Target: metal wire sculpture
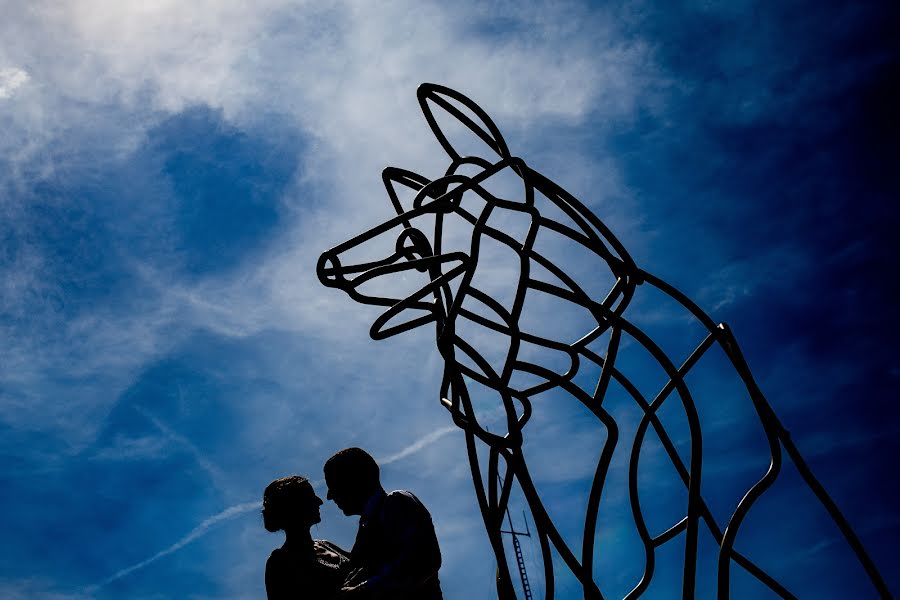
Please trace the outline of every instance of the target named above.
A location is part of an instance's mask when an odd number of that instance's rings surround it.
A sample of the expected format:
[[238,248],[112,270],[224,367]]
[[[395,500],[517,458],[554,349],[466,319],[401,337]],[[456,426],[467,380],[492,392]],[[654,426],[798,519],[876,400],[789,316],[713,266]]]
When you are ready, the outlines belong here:
[[[639,267],[602,221],[565,190],[510,153],[500,131],[483,109],[461,93],[440,85],[422,84],[417,98],[430,128],[451,161],[444,175],[434,180],[394,166],[384,169],[383,181],[397,215],[323,253],[316,268],[322,284],[343,290],[359,303],[387,307],[370,328],[371,338],[382,339],[434,322],[437,347],[445,363],[440,400],[465,435],[476,495],[498,564],[497,585],[500,599],[516,598],[500,530],[514,484],[518,486],[533,517],[541,551],[548,599],[554,598],[554,550],[581,585],[585,599],[602,599],[601,586],[593,575],[599,506],[621,428],[603,403],[615,386],[640,407],[640,418],[629,453],[627,482],[633,520],[646,558],[642,577],[624,598],[639,598],[647,589],[654,574],[657,550],[684,535],[682,598],[693,598],[697,591],[698,535],[704,525],[718,546],[715,586],[719,598],[729,598],[732,566],[736,564],[781,598],[795,598],[787,588],[735,548],[735,539],[752,506],[777,480],[786,455],[840,530],[881,598],[890,597],[885,583],[850,525],[806,464],[754,380],[734,337],[726,325],[718,324],[680,291]],[[726,522],[718,522],[701,490],[703,458],[700,420],[686,377],[713,346],[722,350],[740,379],[764,430],[770,461],[766,473],[749,487]],[[568,544],[549,515],[533,481],[523,452],[524,430],[532,416],[534,398],[551,390],[567,394],[582,404],[607,430],[587,501],[580,555]],[[643,445],[652,429],[688,493],[683,518],[661,534],[651,535],[641,508],[637,469]],[[638,324],[623,315],[639,286],[655,288],[676,302],[703,327],[705,337],[679,366]],[[590,317],[591,326],[572,342],[536,332],[522,322],[527,299],[537,295],[578,308]],[[537,243],[547,232],[584,250],[607,274],[612,285],[601,299],[593,296],[568,265],[553,262]],[[624,346],[640,346],[663,369],[667,381],[651,400],[616,364]],[[690,457],[684,461],[659,415],[663,403],[673,396],[679,400],[690,432]],[[490,289],[499,270],[478,262],[489,246],[507,255],[506,272],[515,282],[504,298]],[[492,432],[469,390],[474,386],[500,399],[504,432]],[[494,357],[467,333],[474,326],[501,338],[500,353]],[[451,138],[461,132],[486,145],[490,158],[465,153]],[[424,283],[403,296],[386,278],[413,278],[418,272]],[[392,242],[384,257],[371,260],[371,244],[386,237]],[[588,366],[595,366],[592,393],[575,382]],[[493,182],[513,176],[518,193],[497,192]],[[448,233],[450,221],[465,226],[461,244]],[[562,366],[536,358],[542,350],[564,358]],[[516,233],[503,225],[514,221],[526,224]],[[590,277],[601,277],[601,269],[592,267]],[[412,196],[411,205],[404,206],[402,194]],[[524,374],[531,378],[529,386],[518,382]],[[361,251],[363,261],[347,257]],[[434,229],[426,235],[422,221]]]

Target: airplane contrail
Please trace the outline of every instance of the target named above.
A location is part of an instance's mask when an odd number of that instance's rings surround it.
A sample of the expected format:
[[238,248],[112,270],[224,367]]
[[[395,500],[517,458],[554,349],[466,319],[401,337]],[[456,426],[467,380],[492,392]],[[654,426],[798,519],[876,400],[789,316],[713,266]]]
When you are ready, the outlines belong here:
[[380,465],[386,465],[397,461],[417,452],[423,448],[433,443],[448,433],[460,430],[457,426],[453,425],[438,429],[424,436],[396,453],[390,455],[376,460]]
[[[175,552],[204,535],[211,529],[222,522],[232,519],[249,512],[260,510],[262,505],[261,501],[250,501],[231,506],[205,519],[188,533],[170,546],[145,559],[118,571],[100,582],[87,587],[85,591],[90,594],[105,586],[153,563],[162,558]],[[377,459],[378,464],[385,465],[398,461],[419,451],[433,443],[448,433],[459,429],[455,426],[447,426],[431,432],[416,440],[399,451],[386,457]],[[311,482],[314,487],[323,484],[321,480]]]
[[151,556],[128,567],[122,569],[100,582],[89,587],[85,590],[90,594],[107,585],[168,555],[173,553],[207,533],[212,527],[222,522],[251,511],[261,509],[262,501],[253,501],[239,504],[229,507],[220,512],[205,519],[187,534],[170,546]]

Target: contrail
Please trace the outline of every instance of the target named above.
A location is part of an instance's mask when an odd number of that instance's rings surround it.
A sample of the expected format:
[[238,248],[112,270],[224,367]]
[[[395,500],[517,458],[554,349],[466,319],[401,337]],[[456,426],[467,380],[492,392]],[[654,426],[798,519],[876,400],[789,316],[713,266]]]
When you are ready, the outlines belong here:
[[457,426],[453,425],[438,429],[426,435],[404,448],[398,452],[383,458],[378,458],[377,462],[381,465],[389,464],[402,459],[412,454],[433,443],[448,433],[460,430]]
[[[177,432],[147,409],[144,407],[135,405],[133,408],[140,414],[147,419],[162,433],[171,441],[181,446],[189,452],[197,463],[209,476],[218,489],[225,491],[227,488],[226,484],[227,478],[221,470],[214,464],[187,438]],[[181,394],[180,388],[178,393]]]
[[222,522],[251,511],[261,509],[261,500],[234,505],[206,519],[179,540],[167,548],[146,559],[118,571],[106,579],[87,588],[89,594],[99,589],[176,551],[207,533],[212,527]]
[[[261,501],[252,501],[238,504],[227,508],[220,512],[205,519],[187,534],[170,546],[143,560],[120,570],[98,583],[87,587],[85,591],[90,594],[107,585],[151,564],[164,557],[177,551],[183,547],[206,534],[213,527],[223,522],[252,511],[260,510],[262,505]],[[413,454],[433,443],[451,431],[459,430],[456,426],[448,426],[436,430],[422,437],[395,453],[376,460],[382,465],[393,463]],[[323,484],[321,480],[311,482],[314,487]]]

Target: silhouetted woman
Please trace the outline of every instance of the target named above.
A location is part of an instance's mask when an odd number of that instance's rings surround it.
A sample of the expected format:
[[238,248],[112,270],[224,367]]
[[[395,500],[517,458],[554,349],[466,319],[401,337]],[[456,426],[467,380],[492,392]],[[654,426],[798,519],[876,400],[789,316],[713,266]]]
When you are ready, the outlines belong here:
[[319,509],[323,502],[316,494],[307,479],[295,475],[275,480],[267,486],[264,493],[262,513],[265,527],[269,532],[285,531],[285,543],[274,550],[267,561],[265,579],[268,600],[296,599],[301,598],[312,600],[331,600],[339,589],[348,560],[347,553],[335,545],[323,540],[313,540],[309,528],[321,520]]

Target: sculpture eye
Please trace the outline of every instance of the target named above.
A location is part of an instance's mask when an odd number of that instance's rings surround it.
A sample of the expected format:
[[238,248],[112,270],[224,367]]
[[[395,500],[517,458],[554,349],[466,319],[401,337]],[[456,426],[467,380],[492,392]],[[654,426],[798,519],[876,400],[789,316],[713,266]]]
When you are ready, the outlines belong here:
[[[430,243],[427,237],[418,229],[410,227],[403,230],[398,237],[396,245],[396,252],[409,261],[433,256],[433,251]],[[416,268],[423,272],[428,268],[424,266],[420,266]]]

